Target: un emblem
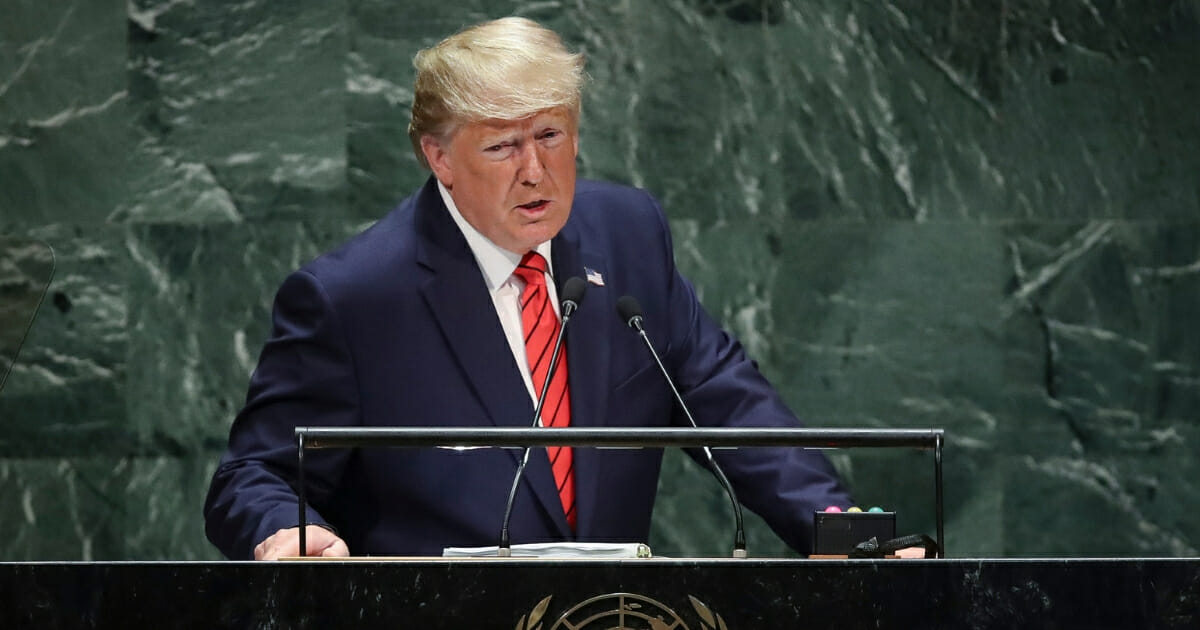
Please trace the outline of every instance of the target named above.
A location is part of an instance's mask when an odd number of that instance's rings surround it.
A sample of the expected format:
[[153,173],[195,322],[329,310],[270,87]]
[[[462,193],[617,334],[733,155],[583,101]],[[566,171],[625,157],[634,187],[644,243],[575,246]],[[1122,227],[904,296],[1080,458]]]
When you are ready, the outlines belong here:
[[[646,596],[629,593],[611,593],[590,598],[571,607],[549,626],[545,626],[542,622],[553,596],[544,597],[527,615],[521,617],[516,626],[516,630],[691,630],[685,621],[668,606]],[[715,613],[699,600],[689,595],[690,602],[698,618],[698,630],[729,630],[721,616]]]

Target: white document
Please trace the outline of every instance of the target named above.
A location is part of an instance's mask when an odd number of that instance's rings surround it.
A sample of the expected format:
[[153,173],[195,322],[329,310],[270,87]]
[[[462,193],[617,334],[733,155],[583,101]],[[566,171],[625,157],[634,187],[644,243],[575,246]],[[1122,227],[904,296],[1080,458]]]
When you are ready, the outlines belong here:
[[[542,543],[515,544],[510,547],[512,557],[579,558],[651,558],[651,549],[643,543],[619,543],[553,542]],[[497,557],[498,546],[488,546],[484,547],[448,547],[443,550],[443,557]]]

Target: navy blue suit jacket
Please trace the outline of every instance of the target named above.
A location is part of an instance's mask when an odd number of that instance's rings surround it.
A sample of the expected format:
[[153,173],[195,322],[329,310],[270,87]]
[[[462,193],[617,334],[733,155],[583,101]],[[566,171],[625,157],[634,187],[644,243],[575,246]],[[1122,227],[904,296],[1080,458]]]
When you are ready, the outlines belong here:
[[[280,528],[297,526],[294,426],[529,426],[534,411],[476,261],[445,207],[432,180],[364,233],[288,276],[276,296],[272,331],[251,381],[247,402],[232,427],[228,450],[214,476],[205,508],[207,536],[230,558],[249,558],[255,545]],[[690,284],[676,270],[667,222],[656,201],[642,190],[580,180],[568,222],[552,242],[555,282],[594,271],[604,286],[591,285],[566,335],[574,427],[687,425],[641,340],[616,316],[616,299],[627,293],[642,302],[648,332],[701,426],[795,426],[799,424],[736,342],[703,311]],[[519,450],[380,449],[309,451],[305,460],[311,522],[334,526],[354,555],[439,555],[444,546],[495,545]],[[593,541],[646,541],[662,451],[577,449],[575,454],[578,528],[568,529],[544,451],[535,450],[516,499],[511,528],[514,543],[569,539]],[[760,514],[787,543],[803,553],[809,549],[812,510],[849,501],[828,461],[819,452],[794,449],[747,449],[717,453],[745,505]]]

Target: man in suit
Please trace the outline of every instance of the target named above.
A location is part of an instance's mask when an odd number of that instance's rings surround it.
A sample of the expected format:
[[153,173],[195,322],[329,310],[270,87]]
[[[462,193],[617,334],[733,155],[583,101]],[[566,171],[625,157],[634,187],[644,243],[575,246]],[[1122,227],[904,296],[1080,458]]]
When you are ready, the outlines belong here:
[[[299,553],[294,426],[529,426],[543,388],[542,425],[642,427],[688,424],[647,350],[616,313],[617,298],[627,294],[639,299],[654,344],[701,426],[799,426],[738,343],[705,314],[692,287],[675,268],[668,225],[658,202],[641,190],[575,179],[583,58],[568,51],[556,34],[526,19],[507,18],[469,28],[419,53],[410,136],[419,160],[434,173],[423,187],[367,231],[288,276],[276,296],[272,328],[204,507],[208,537],[230,558],[270,559]],[[312,451],[305,460],[309,507],[306,552],[310,555],[439,555],[445,546],[495,545],[519,454],[507,450],[365,449]],[[609,451],[565,449],[536,449],[517,493],[511,528],[513,541],[644,541],[647,537],[661,459],[660,450]],[[786,542],[803,553],[810,547],[811,511],[850,500],[823,454],[799,449],[752,448],[717,456],[745,504],[761,515]],[[558,294],[570,277],[586,278],[588,291],[571,320],[559,369],[550,374],[548,357],[559,323]]]

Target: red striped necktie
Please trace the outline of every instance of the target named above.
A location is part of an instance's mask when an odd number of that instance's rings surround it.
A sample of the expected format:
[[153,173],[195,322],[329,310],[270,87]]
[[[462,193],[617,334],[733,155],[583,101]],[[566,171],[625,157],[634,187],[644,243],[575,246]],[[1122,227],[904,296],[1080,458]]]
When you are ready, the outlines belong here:
[[[522,319],[527,358],[535,393],[540,395],[549,371],[553,347],[559,331],[560,322],[550,300],[546,284],[547,261],[540,254],[531,251],[523,257],[514,273],[526,283],[521,295]],[[570,404],[565,344],[560,350],[559,364],[551,381],[541,412],[542,426],[567,427],[570,423]],[[567,447],[546,447],[566,518],[571,528],[575,529],[575,485],[572,450]]]

